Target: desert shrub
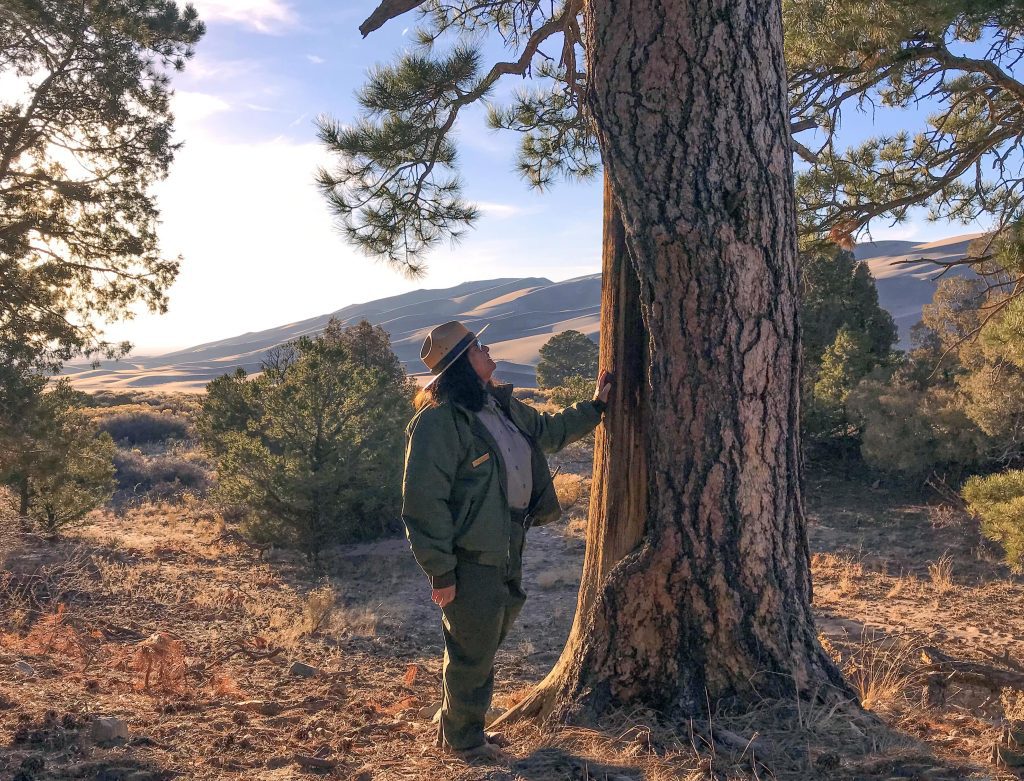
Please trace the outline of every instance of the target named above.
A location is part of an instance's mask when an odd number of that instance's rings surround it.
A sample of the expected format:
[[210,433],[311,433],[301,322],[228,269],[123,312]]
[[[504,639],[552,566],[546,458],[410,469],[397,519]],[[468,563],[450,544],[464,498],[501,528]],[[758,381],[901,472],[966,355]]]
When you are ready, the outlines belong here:
[[984,477],[975,475],[966,482],[961,492],[971,512],[979,518],[982,532],[987,538],[998,543],[1003,547],[1007,562],[1016,573],[1024,570],[1024,470],[1009,470],[1004,472]]
[[977,464],[985,444],[983,434],[964,412],[956,393],[943,388],[918,389],[874,379],[862,381],[851,393],[848,401],[852,414],[858,418],[862,434],[861,453],[868,464],[879,469],[900,474],[908,478],[919,479],[932,471],[949,472],[958,475],[967,467]]
[[964,398],[964,412],[986,436],[985,461],[1004,465],[1019,463],[1024,455],[1024,371],[1009,362],[996,358],[983,361],[973,370],[957,378],[957,386]]
[[592,377],[572,376],[565,379],[561,385],[551,390],[551,401],[558,407],[565,407],[581,401],[593,399],[595,388],[595,381]]
[[201,463],[176,455],[166,455],[147,457],[137,450],[122,450],[118,451],[114,458],[119,499],[124,502],[130,498],[170,499],[188,492],[201,494],[207,491],[211,483],[210,473]]
[[191,432],[188,420],[177,415],[146,411],[133,411],[106,416],[99,419],[98,424],[99,429],[109,434],[114,441],[134,445],[187,438]]
[[552,337],[539,349],[540,359],[537,366],[537,381],[541,388],[554,388],[566,385],[570,377],[590,377],[592,383],[597,375],[599,351],[598,346],[590,339],[580,332],[573,330],[566,330]]
[[[1024,331],[1024,305],[1009,299],[999,285],[988,284],[1005,278],[1005,269],[988,262],[986,280],[956,277],[941,279],[931,303],[923,307],[922,320],[912,332],[913,349],[894,363],[886,376],[876,370],[848,395],[847,408],[855,413],[856,425],[861,426],[861,453],[871,466],[919,478],[933,470],[949,474],[955,479],[964,472],[1019,466],[1024,460],[1024,367],[1016,336]],[[816,410],[814,402],[805,407],[813,417]]]
[[397,529],[404,445],[404,428],[412,414],[413,386],[393,352],[386,332],[365,322],[346,329],[333,320],[320,338],[294,341],[289,350],[278,351],[259,377],[251,380],[242,371],[210,383],[197,428],[206,447],[218,458],[218,496],[224,503],[247,507],[246,530],[256,540],[294,546],[313,556],[326,544],[372,538]]
[[86,406],[99,415],[135,411],[147,411],[171,414],[190,419],[198,412],[201,406],[202,395],[195,393],[161,393],[150,391],[128,390],[99,390],[86,395]]
[[61,527],[78,520],[111,498],[114,487],[113,456],[116,448],[109,435],[97,431],[95,425],[80,411],[85,399],[84,394],[74,391],[65,379],[51,384],[41,377],[24,376],[18,384],[11,383],[7,411],[15,413],[0,423],[0,484],[6,485],[14,506],[10,507],[26,523],[31,523],[48,533],[56,533]]
[[515,397],[525,402],[533,404],[538,403],[546,403],[549,397],[549,391],[538,388],[524,388],[516,387],[512,393]]

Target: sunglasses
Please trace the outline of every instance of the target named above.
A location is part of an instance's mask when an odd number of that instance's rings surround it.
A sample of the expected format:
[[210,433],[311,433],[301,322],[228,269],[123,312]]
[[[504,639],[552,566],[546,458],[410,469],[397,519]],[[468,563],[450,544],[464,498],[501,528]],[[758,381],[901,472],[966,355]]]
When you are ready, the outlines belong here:
[[483,350],[485,347],[485,345],[481,343],[479,339],[474,339],[474,341],[470,344],[479,350]]

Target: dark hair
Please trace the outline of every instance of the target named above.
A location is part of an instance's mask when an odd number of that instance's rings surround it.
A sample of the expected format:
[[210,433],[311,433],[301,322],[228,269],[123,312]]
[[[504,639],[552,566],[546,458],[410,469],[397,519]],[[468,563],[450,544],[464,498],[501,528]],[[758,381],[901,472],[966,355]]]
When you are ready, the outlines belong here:
[[446,402],[456,403],[474,412],[480,411],[485,404],[487,392],[475,370],[469,362],[467,350],[452,363],[431,386],[422,390],[417,397],[416,404],[417,409]]

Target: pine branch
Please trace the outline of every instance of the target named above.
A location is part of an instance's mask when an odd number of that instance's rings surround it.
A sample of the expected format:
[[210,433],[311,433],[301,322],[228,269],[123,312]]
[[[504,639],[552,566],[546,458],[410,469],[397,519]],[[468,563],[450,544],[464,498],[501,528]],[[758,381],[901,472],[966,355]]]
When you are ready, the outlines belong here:
[[363,38],[367,37],[370,33],[380,28],[387,22],[424,4],[428,0],[383,0],[369,17],[358,27]]

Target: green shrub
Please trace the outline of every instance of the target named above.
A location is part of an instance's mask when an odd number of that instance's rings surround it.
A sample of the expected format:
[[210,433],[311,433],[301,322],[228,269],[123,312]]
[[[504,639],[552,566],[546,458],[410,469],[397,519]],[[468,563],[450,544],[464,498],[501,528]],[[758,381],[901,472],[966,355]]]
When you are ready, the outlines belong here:
[[18,386],[18,399],[9,407],[17,412],[0,425],[0,483],[8,487],[13,510],[26,525],[31,524],[52,535],[62,527],[80,519],[110,498],[114,488],[114,468],[112,459],[116,449],[109,435],[98,431],[90,419],[80,411],[85,398],[64,380],[48,385],[45,380],[26,377]]
[[977,464],[985,442],[984,435],[965,414],[955,393],[942,388],[917,389],[870,378],[860,382],[848,397],[848,405],[862,432],[861,454],[870,466],[912,478],[922,478],[932,471],[959,473],[966,467]]
[[206,448],[219,459],[216,495],[226,504],[247,508],[247,532],[256,539],[294,546],[314,557],[324,545],[373,538],[397,529],[404,447],[404,429],[412,414],[413,386],[392,351],[387,333],[365,322],[346,329],[333,320],[320,338],[298,340],[287,350],[274,352],[259,378],[248,379],[243,371],[210,383],[197,428]]
[[965,484],[961,493],[968,505],[968,509],[980,519],[981,530],[985,537],[998,543],[1003,547],[1007,562],[1015,572],[1024,571],[1024,470],[1011,470],[986,477],[972,477]]

